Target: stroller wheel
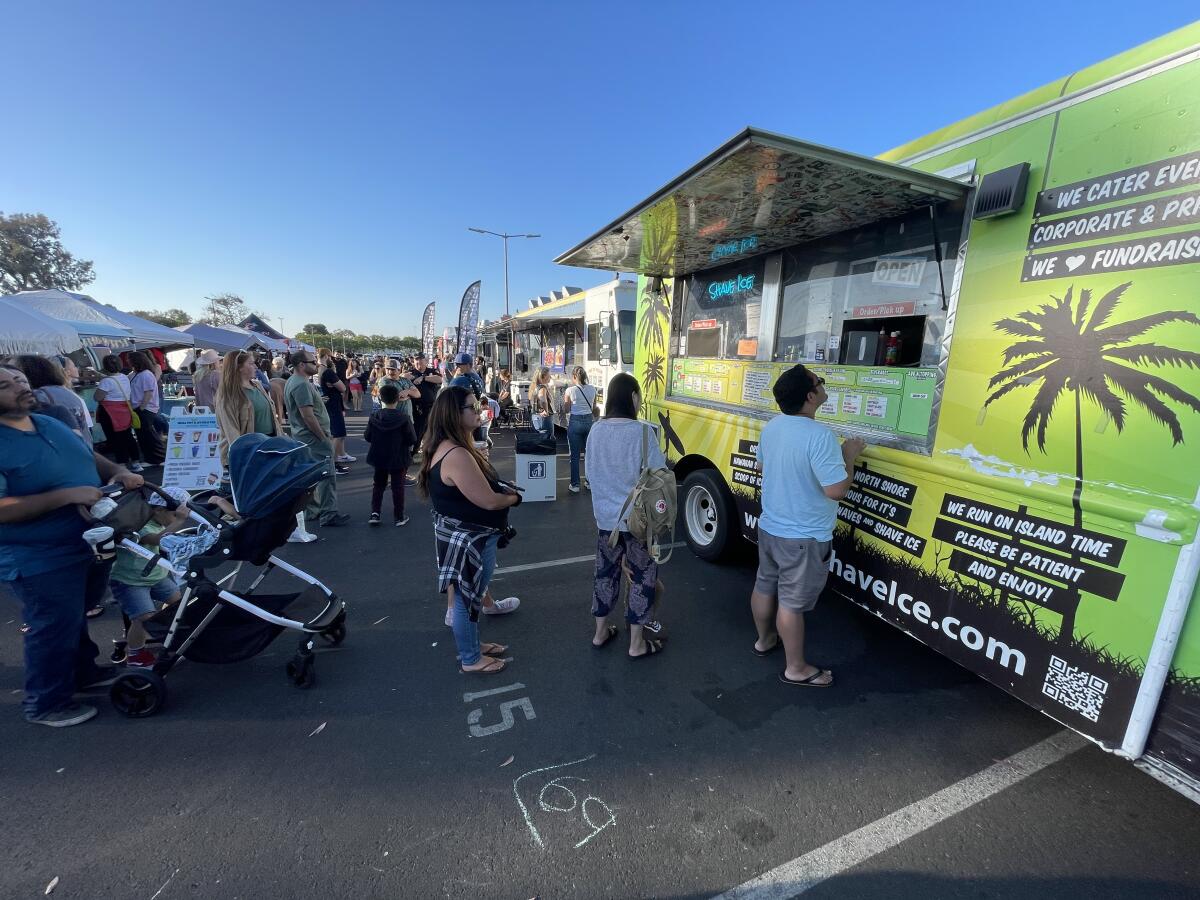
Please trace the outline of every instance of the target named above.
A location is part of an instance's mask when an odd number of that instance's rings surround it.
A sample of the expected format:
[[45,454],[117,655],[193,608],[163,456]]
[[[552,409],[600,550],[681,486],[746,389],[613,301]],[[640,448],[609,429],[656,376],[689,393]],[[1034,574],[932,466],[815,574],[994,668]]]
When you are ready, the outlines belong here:
[[338,646],[342,644],[346,636],[346,627],[343,621],[338,621],[328,629],[320,634],[321,637],[333,646]]
[[299,655],[287,663],[286,671],[289,678],[296,687],[303,688],[310,688],[316,681],[313,656],[309,655],[301,656]]
[[127,671],[119,676],[110,688],[109,696],[114,708],[122,715],[132,718],[140,718],[152,716],[161,710],[167,699],[167,688],[164,679],[152,671]]

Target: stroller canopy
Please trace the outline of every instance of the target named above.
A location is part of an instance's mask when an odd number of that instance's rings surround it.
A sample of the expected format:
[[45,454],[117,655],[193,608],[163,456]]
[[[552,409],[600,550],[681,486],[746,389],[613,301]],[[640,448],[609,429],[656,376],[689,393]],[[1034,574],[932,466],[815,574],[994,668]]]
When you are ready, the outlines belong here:
[[315,460],[303,444],[286,437],[270,437],[257,433],[242,435],[231,444],[228,455],[230,476],[234,505],[240,515],[249,518],[262,518],[292,504],[303,494],[327,476],[327,466],[325,462]]

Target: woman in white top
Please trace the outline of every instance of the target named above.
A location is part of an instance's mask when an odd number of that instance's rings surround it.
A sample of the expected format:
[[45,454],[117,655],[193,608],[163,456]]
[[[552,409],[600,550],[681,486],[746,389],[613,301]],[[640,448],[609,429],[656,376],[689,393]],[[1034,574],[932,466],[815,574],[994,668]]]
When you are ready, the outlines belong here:
[[142,471],[139,451],[132,423],[131,387],[129,380],[120,370],[120,359],[110,353],[102,359],[101,366],[104,376],[96,388],[94,398],[97,405],[97,418],[105,434],[108,451],[114,455],[118,464],[125,464],[133,473]]
[[[638,481],[642,465],[641,452],[643,431],[650,429],[647,464],[652,468],[665,467],[666,463],[654,427],[637,419],[641,400],[639,383],[631,374],[619,373],[609,383],[606,394],[605,416],[592,427],[587,442],[587,471],[598,535],[592,612],[595,622],[595,633],[591,644],[597,649],[606,646],[618,633],[617,627],[608,624],[608,618],[619,604],[622,577],[628,577],[630,582],[626,615],[630,634],[629,657],[644,658],[662,652],[664,639],[660,623],[652,617],[657,587],[657,565],[646,546],[628,531],[627,513],[622,519],[622,506]],[[619,532],[616,547],[608,546],[612,531]]]
[[588,378],[585,368],[576,365],[572,372],[572,385],[565,391],[563,408],[568,418],[567,437],[570,453],[570,477],[569,492],[580,493],[580,458],[585,446],[592,426],[597,393],[597,388],[588,384]]
[[159,383],[152,358],[145,351],[135,351],[129,354],[129,360],[136,373],[130,380],[131,404],[138,412],[140,426],[135,430],[142,459],[148,464],[161,464],[165,458],[165,423],[161,422],[159,414],[160,404]]

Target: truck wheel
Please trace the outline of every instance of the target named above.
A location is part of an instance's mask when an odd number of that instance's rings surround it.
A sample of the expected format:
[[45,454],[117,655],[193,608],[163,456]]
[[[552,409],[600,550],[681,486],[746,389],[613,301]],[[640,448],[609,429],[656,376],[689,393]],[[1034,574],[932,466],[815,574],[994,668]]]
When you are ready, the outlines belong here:
[[683,482],[682,492],[686,541],[693,553],[704,560],[715,561],[725,555],[732,547],[736,532],[736,513],[733,499],[719,475],[712,469],[701,469],[690,474]]

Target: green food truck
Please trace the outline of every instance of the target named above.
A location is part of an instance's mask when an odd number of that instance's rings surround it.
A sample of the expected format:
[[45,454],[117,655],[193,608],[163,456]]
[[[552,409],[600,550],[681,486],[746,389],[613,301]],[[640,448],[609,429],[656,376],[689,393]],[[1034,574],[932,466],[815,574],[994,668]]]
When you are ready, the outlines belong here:
[[700,557],[716,560],[742,536],[754,540],[760,508],[755,446],[763,424],[778,412],[770,390],[778,373],[800,362],[824,378],[829,398],[817,416],[841,435],[864,437],[869,444],[838,517],[828,587],[1188,795],[1200,799],[1200,540],[1200,22],[871,159],[755,129],[743,131],[649,198],[557,259],[559,264],[638,273],[635,374],[679,480],[687,541]]

